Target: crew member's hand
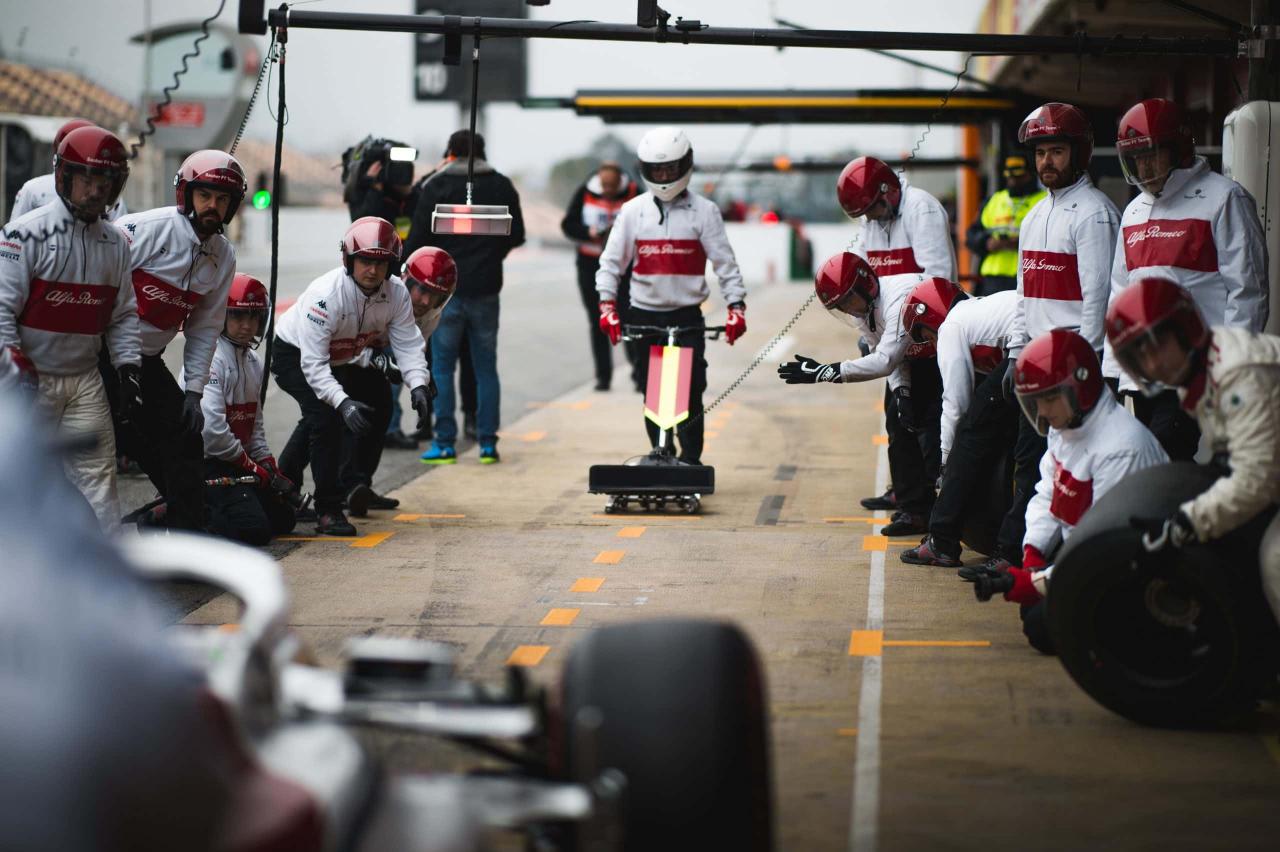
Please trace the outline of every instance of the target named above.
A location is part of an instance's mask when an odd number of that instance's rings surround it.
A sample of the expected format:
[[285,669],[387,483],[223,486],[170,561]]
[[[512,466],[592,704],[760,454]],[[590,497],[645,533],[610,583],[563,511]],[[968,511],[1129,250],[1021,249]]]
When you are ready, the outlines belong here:
[[940,466],[938,476],[935,484],[938,491],[942,489],[945,476],[946,463],[942,463]]
[[599,305],[599,329],[608,336],[612,345],[616,345],[620,342],[622,335],[621,322],[616,309],[616,302],[612,300],[600,300]]
[[185,392],[181,417],[181,425],[186,432],[197,435],[202,433],[204,424],[204,418],[201,406],[202,393],[189,390]]
[[898,425],[909,433],[915,433],[917,428],[915,420],[910,387],[906,386],[900,386],[894,392],[894,398]]
[[275,458],[269,455],[257,462],[271,474],[270,487],[274,490],[283,493],[289,493],[294,491],[298,488],[293,481],[282,473]]
[[271,486],[272,474],[267,469],[250,458],[246,451],[242,451],[240,456],[235,463],[247,473],[257,478],[259,487],[268,488]]
[[1131,524],[1144,530],[1141,540],[1143,548],[1148,552],[1155,553],[1168,547],[1181,548],[1191,543],[1197,542],[1199,538],[1188,516],[1180,509],[1169,518],[1162,520],[1144,520],[1136,518],[1131,519]]
[[1006,362],[1006,370],[1002,378],[1001,385],[1005,401],[1015,399],[1016,389],[1015,379],[1016,367],[1016,359],[1010,357]]
[[389,354],[385,352],[380,351],[373,354],[371,358],[371,363],[372,367],[380,371],[387,379],[390,384],[402,384],[403,378],[401,373],[393,357]]
[[9,356],[17,371],[17,386],[21,391],[34,397],[38,391],[39,381],[38,373],[33,363],[18,346],[11,345],[7,348]]
[[119,400],[123,417],[126,421],[137,422],[140,416],[142,406],[141,373],[140,366],[135,364],[126,364],[118,368]]
[[366,434],[372,429],[372,424],[369,418],[373,413],[373,408],[365,403],[359,402],[348,397],[339,404],[338,411],[347,429],[358,436]]
[[725,333],[727,342],[732,345],[746,332],[747,328],[745,313],[745,302],[736,302],[728,306],[728,313],[725,325]]
[[779,366],[777,371],[780,378],[788,384],[813,384],[821,382],[842,383],[839,363],[823,364],[809,357],[795,354],[795,361],[783,363]]
[[412,389],[410,397],[412,406],[418,414],[420,422],[428,420],[431,414],[431,405],[434,395],[432,392],[433,386],[430,382],[426,385],[421,385]]

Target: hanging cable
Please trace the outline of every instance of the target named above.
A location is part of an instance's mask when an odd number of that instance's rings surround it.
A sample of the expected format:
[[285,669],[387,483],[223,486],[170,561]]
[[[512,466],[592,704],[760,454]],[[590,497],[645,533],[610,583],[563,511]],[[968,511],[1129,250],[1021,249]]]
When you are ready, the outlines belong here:
[[234,155],[246,129],[260,91],[264,79],[273,60],[273,55],[276,45],[276,32],[273,27],[271,39],[259,71],[244,114],[236,134],[228,150],[228,154]]
[[287,27],[281,26],[273,35],[273,42],[277,44],[279,71],[278,98],[276,113],[276,130],[271,188],[275,198],[271,208],[271,255],[269,285],[269,312],[271,333],[267,335],[264,329],[265,345],[263,359],[263,378],[260,393],[260,403],[264,405],[269,384],[270,369],[275,339],[274,329],[276,318],[275,308],[278,286],[279,236],[279,219],[281,202],[279,190],[280,185],[284,130],[286,122],[286,58],[288,34]]

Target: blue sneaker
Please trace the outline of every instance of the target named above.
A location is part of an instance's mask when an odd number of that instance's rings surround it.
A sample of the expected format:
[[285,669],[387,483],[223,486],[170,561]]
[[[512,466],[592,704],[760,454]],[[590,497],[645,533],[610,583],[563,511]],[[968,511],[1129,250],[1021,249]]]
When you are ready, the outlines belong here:
[[481,446],[479,456],[479,460],[481,464],[494,464],[500,462],[500,457],[495,445],[490,444]]
[[420,456],[420,461],[425,464],[437,465],[450,464],[455,464],[457,460],[456,452],[453,446],[446,446],[433,442],[428,450]]

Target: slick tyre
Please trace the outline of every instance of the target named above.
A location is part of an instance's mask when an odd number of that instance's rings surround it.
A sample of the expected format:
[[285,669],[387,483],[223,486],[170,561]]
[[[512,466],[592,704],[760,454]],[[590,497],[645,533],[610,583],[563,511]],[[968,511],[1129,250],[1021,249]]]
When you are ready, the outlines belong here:
[[1140,533],[1129,525],[1130,517],[1165,518],[1182,502],[1205,490],[1215,477],[1208,469],[1185,462],[1140,471],[1114,488],[1092,508],[1057,558],[1047,597],[1049,632],[1064,667],[1076,683],[1103,706],[1133,721],[1153,726],[1200,727],[1225,724],[1249,710],[1276,669],[1277,630],[1263,600],[1256,556],[1261,530],[1271,513],[1210,544],[1145,554],[1140,545]]
[[572,650],[563,673],[558,719],[559,735],[552,758],[570,779],[587,783],[607,769],[617,769],[626,779],[620,806],[622,850],[772,850],[772,796],[765,687],[758,657],[746,636],[730,624],[690,620],[672,620],[607,626],[586,636]]

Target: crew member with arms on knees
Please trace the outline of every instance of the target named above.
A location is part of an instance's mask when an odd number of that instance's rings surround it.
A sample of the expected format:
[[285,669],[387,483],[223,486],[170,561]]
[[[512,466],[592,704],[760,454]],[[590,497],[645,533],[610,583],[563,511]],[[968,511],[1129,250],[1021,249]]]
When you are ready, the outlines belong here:
[[[1032,150],[1039,180],[1050,192],[1025,217],[1019,235],[1018,300],[1004,374],[1005,395],[1013,398],[1014,364],[1024,344],[1057,327],[1077,331],[1101,358],[1104,342],[1103,322],[1110,290],[1111,264],[1114,256],[1119,216],[1114,204],[1094,186],[1086,170],[1092,157],[1093,135],[1088,120],[1080,110],[1069,104],[1049,103],[1035,109],[1020,125],[1018,141]],[[1021,421],[1015,448],[1014,499],[1001,530],[996,553],[1013,564],[1020,564],[1026,507],[1033,495],[1046,443],[1029,422]]]
[[[224,321],[227,297],[235,271],[235,249],[222,231],[232,220],[244,196],[246,185],[243,169],[234,157],[217,150],[202,150],[188,156],[174,178],[176,205],[128,215],[115,222],[130,243],[131,266],[142,344],[142,413],[132,421],[125,455],[136,459],[167,503],[164,526],[189,530],[203,530],[203,457],[201,397]],[[161,357],[180,329],[184,337],[183,369],[184,383],[180,388]]]
[[[941,203],[928,192],[912,186],[883,161],[872,157],[860,157],[848,163],[837,180],[837,197],[844,212],[852,219],[865,218],[857,245],[850,249],[868,261],[887,291],[896,291],[900,275],[905,282],[907,292],[926,277],[956,279],[956,264],[949,219]],[[890,536],[925,532],[940,460],[936,414],[942,386],[935,359],[921,356],[923,349],[913,346],[907,353],[908,367],[886,391],[884,404],[891,465],[892,493],[862,500],[864,507],[895,509]],[[898,493],[904,489],[924,497],[903,502]]]
[[[18,191],[9,213],[9,220],[13,221],[29,212],[45,205],[60,197],[56,185],[55,176],[52,172],[29,179]],[[55,168],[56,166],[56,153],[59,149],[62,141],[69,133],[82,127],[97,127],[91,121],[77,118],[66,122],[55,134],[52,146],[55,153]],[[104,216],[108,221],[114,221],[127,214],[128,211],[122,196],[107,206]]]
[[[1097,500],[1130,473],[1169,461],[1167,455],[1153,434],[1120,404],[1104,383],[1093,343],[1070,329],[1055,329],[1034,339],[1021,351],[1015,366],[1015,393],[1027,420],[1038,434],[1047,439],[1047,450],[1040,460],[1040,477],[1028,506],[1021,567],[1007,567],[1011,588],[1003,594],[1007,600],[1020,604],[1024,632],[1032,646],[1044,653],[1054,653],[1044,617],[1044,597],[1048,588],[1054,554]],[[998,569],[961,569],[960,576],[971,581],[995,573]]]
[[134,293],[129,281],[129,251],[124,237],[105,220],[105,213],[120,195],[129,173],[127,152],[115,135],[96,127],[82,127],[67,134],[58,149],[54,173],[58,198],[16,219],[0,230],[0,350],[20,385],[36,397],[39,409],[61,432],[90,439],[71,453],[66,462],[68,476],[92,506],[104,530],[117,529],[121,518],[116,485],[115,446],[110,408],[97,363],[104,334],[110,359],[120,376],[122,405],[131,419],[139,414],[140,339]]
[[[888,377],[890,404],[903,397],[904,419],[916,412],[915,399],[901,394],[912,391],[909,382],[916,367],[907,361],[911,342],[902,330],[902,308],[920,275],[893,275],[881,282],[866,258],[849,251],[828,258],[815,277],[815,291],[820,301],[833,317],[856,330],[872,349],[863,357],[829,364],[797,354],[795,360],[778,366],[778,376],[788,384],[844,383],[859,382]],[[896,452],[891,443],[889,455],[891,475],[897,484],[896,502],[901,512],[881,531],[888,536],[909,533],[908,520],[917,517],[927,518],[933,499],[932,485],[918,463],[921,454]],[[938,421],[938,407],[920,406],[930,411],[920,425]],[[935,390],[920,387],[921,397],[933,396],[935,404],[941,392],[940,382]],[[904,442],[898,449],[909,447]]]
[[263,368],[254,351],[262,339],[269,310],[268,291],[260,281],[245,274],[236,274],[229,292],[223,330],[219,338],[202,398],[205,479],[216,479],[255,476],[256,484],[205,487],[208,532],[255,546],[266,545],[273,536],[290,533],[295,525],[295,512],[282,495],[297,489],[293,482],[283,475],[266,442],[264,416],[259,403]]
[[[1263,332],[1268,316],[1267,248],[1254,198],[1236,182],[1210,170],[1205,157],[1196,155],[1190,127],[1179,105],[1165,99],[1147,99],[1130,108],[1121,119],[1116,145],[1126,180],[1141,191],[1124,210],[1111,273],[1111,300],[1115,299],[1130,283],[1154,276],[1174,281],[1191,295],[1208,325],[1236,328],[1255,334]],[[1177,393],[1170,387],[1151,397],[1142,394],[1112,357],[1104,358],[1104,374],[1134,396],[1135,414],[1152,429],[1173,460],[1191,460],[1199,447],[1200,432],[1193,417],[1179,404]]]
[[[1208,326],[1192,293],[1167,279],[1149,278],[1135,282],[1115,297],[1106,319],[1109,344],[1120,365],[1148,396],[1175,388],[1183,409],[1192,412],[1216,455],[1226,456],[1229,472],[1196,498],[1187,502],[1143,542],[1152,549],[1216,540],[1280,504],[1280,337],[1226,326]],[[1280,517],[1277,513],[1263,535],[1259,558],[1264,591],[1274,615],[1280,622]]]
[[[728,310],[725,336],[730,346],[746,332],[746,290],[717,205],[687,189],[693,170],[693,149],[684,131],[672,126],[659,126],[647,132],[637,148],[641,172],[647,191],[626,202],[619,212],[602,253],[595,283],[599,296],[599,326],[614,346],[621,341],[623,329],[616,302],[621,277],[633,263],[628,323],[653,326],[695,328],[677,337],[676,344],[694,350],[687,421],[676,432],[680,460],[689,464],[701,464],[704,425],[702,396],[706,388],[705,323],[700,307],[710,293],[704,272],[710,259]],[[648,387],[649,358],[645,356],[638,363],[638,383]],[[658,445],[659,427],[646,418],[645,426],[651,445]],[[645,337],[656,345],[665,345],[667,337],[650,332]]]
[[[339,482],[344,427],[356,435],[374,435],[379,441],[387,422],[375,422],[373,406],[355,396],[366,389],[355,380],[356,370],[342,370],[378,340],[388,340],[405,381],[411,387],[411,403],[421,418],[425,416],[433,394],[421,334],[414,321],[408,289],[391,270],[399,265],[402,244],[392,223],[370,216],[352,223],[341,242],[342,265],[312,281],[294,304],[278,318],[272,370],[279,386],[297,400],[303,416],[281,458],[281,468],[293,482],[301,482],[305,457],[295,447],[306,446],[314,484],[318,534],[354,535],[356,531],[342,511],[343,497]],[[390,394],[384,379],[379,392]]]
[[[929,534],[920,545],[901,554],[904,563],[951,567],[960,567],[961,537],[967,516],[981,501],[1002,456],[1006,456],[1018,430],[1018,408],[1002,395],[1002,366],[1017,300],[1016,293],[1007,289],[982,298],[969,299],[955,283],[933,278],[914,288],[903,309],[903,329],[913,342],[935,342],[943,387],[940,431],[941,461],[939,493],[930,516]],[[1001,558],[992,555],[987,563],[994,566]]]

